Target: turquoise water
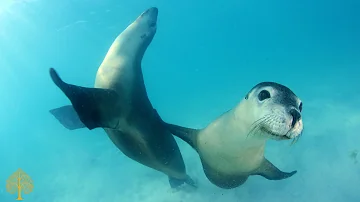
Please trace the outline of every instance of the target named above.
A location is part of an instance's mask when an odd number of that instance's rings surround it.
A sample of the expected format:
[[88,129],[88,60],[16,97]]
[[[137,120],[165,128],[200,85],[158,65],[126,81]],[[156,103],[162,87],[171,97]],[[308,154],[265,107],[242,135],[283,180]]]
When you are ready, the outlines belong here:
[[[360,201],[360,162],[360,156],[349,155],[360,149],[360,82],[360,2],[355,0],[324,0],[226,1],[172,1],[76,0],[49,1],[41,0],[0,0],[0,127],[0,202],[14,201],[17,197],[6,192],[6,179],[19,168],[31,176],[35,188],[29,195],[23,194],[24,201],[45,202],[96,202],[100,201],[143,202],[222,202],[226,201],[267,202],[287,201],[298,202]],[[141,165],[124,156],[112,143],[102,129],[68,131],[47,111],[70,103],[51,80],[48,71],[49,67],[55,67],[65,80],[83,86],[93,86],[95,74],[109,47],[117,35],[142,12],[152,6],[159,7],[158,30],[143,59],[143,73],[150,100],[163,118],[167,121],[195,128],[203,127],[227,110],[235,106],[256,83],[263,81],[275,81],[290,87],[303,101],[304,133],[299,142],[292,146],[287,142],[268,141],[265,156],[284,171],[298,170],[297,174],[288,179],[280,181],[270,181],[258,176],[251,177],[243,186],[230,190],[220,189],[209,182],[205,176],[198,156],[195,151],[181,140],[177,139],[186,164],[188,173],[198,180],[199,188],[195,191],[185,191],[171,192],[165,175]]]

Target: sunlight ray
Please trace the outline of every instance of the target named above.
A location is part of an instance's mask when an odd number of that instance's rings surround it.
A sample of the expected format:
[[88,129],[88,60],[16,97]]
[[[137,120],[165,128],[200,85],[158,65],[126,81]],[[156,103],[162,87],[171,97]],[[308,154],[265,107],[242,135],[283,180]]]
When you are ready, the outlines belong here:
[[26,25],[26,28],[29,29],[34,30],[34,26],[31,22],[29,17],[28,14],[35,13],[35,11],[29,6],[31,2],[37,2],[34,0],[4,0],[0,2],[0,39],[4,39],[7,40],[8,35],[11,35],[11,29],[9,29],[10,24],[11,25],[17,25],[21,24],[22,26]]
[[23,51],[24,47],[28,47],[26,43],[28,40],[23,39],[24,34],[30,37],[37,32],[34,21],[32,23],[32,15],[36,14],[35,10],[30,6],[30,3],[37,2],[34,0],[2,0],[0,4],[0,57],[1,71],[6,83],[10,81],[16,82],[16,72],[14,68],[9,65],[13,63],[9,59],[14,59],[21,56],[24,52]]

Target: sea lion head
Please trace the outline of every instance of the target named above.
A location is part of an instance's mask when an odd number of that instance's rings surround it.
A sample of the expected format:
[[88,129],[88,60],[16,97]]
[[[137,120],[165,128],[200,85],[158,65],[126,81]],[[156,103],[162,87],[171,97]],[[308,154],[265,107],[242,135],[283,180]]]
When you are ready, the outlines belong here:
[[244,106],[247,107],[251,106],[251,110],[247,110],[249,116],[253,117],[250,129],[248,135],[252,135],[269,138],[277,140],[292,139],[296,140],[301,136],[303,129],[302,113],[303,105],[302,101],[286,86],[273,82],[262,82],[253,87],[243,100],[248,103]]

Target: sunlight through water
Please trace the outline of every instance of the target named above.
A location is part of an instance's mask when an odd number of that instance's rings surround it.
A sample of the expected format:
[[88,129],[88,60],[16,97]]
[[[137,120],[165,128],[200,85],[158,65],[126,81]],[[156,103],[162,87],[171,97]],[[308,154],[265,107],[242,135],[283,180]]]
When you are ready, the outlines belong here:
[[28,35],[29,37],[34,26],[29,18],[28,14],[31,10],[29,6],[28,6],[31,2],[35,2],[37,0],[0,0],[0,67],[1,71],[0,78],[0,93],[2,96],[2,102],[5,103],[16,104],[11,101],[11,97],[16,97],[16,92],[8,90],[9,85],[14,86],[19,83],[19,77],[17,76],[19,68],[15,68],[13,60],[18,61],[21,55],[24,54],[24,50],[26,43],[24,43],[23,35]]

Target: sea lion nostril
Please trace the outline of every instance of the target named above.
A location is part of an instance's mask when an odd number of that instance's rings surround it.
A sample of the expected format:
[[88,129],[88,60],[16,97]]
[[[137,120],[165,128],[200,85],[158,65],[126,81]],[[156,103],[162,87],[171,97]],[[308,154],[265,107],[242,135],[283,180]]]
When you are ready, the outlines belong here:
[[300,112],[295,109],[291,109],[289,112],[290,114],[293,118],[291,125],[293,128],[296,123],[301,117],[301,116]]

